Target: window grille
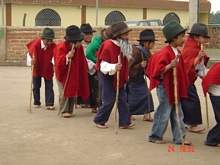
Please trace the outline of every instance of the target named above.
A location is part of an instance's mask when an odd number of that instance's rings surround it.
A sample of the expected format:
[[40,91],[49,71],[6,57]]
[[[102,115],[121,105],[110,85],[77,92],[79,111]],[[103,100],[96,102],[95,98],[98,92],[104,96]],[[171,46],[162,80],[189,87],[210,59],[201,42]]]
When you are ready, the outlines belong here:
[[40,11],[37,15],[35,19],[35,26],[61,26],[61,19],[58,13],[55,11],[51,9],[47,8],[48,9],[44,9]]
[[169,13],[165,16],[163,20],[163,24],[164,26],[168,23],[173,20],[178,21],[176,22],[180,23],[180,20],[177,14],[172,12]]
[[111,12],[106,16],[105,21],[105,25],[111,25],[118,22],[125,21],[126,20],[125,17],[121,12],[117,11],[113,11]]

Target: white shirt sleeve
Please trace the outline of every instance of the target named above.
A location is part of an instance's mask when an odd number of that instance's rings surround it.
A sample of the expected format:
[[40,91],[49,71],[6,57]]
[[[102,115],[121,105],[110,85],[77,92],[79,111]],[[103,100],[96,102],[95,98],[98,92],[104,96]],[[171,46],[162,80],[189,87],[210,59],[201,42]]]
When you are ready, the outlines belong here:
[[87,72],[91,75],[92,75],[97,71],[92,67],[96,64],[90,60],[86,58],[89,71]]
[[68,57],[66,55],[66,65],[68,65],[69,61]]
[[216,96],[220,96],[220,85],[211,84],[209,87],[208,91],[211,95]]
[[29,66],[31,66],[31,60],[32,60],[28,51],[27,56],[26,65]]
[[54,56],[51,61],[51,62],[54,66]]
[[105,61],[101,61],[100,67],[100,71],[104,74],[114,75],[116,72],[116,64],[112,64]]

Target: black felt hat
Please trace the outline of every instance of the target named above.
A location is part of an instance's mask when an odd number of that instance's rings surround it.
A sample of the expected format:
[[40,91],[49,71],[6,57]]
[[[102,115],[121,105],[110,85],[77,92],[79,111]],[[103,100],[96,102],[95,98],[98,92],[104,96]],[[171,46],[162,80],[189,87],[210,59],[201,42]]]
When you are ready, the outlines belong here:
[[80,30],[84,33],[92,33],[96,32],[96,31],[92,29],[91,25],[88,23],[86,24],[82,24],[80,28]]
[[154,30],[148,29],[141,31],[140,35],[139,40],[136,41],[158,41],[155,39],[155,35],[153,31]]
[[63,38],[66,39],[68,41],[82,41],[84,38],[85,34],[81,32],[81,31],[78,26],[74,25],[72,25],[66,28],[66,36]]
[[208,36],[208,30],[206,25],[202,23],[197,23],[193,24],[193,25],[189,33],[187,34],[195,34],[203,36],[207,38],[210,38],[210,36]]

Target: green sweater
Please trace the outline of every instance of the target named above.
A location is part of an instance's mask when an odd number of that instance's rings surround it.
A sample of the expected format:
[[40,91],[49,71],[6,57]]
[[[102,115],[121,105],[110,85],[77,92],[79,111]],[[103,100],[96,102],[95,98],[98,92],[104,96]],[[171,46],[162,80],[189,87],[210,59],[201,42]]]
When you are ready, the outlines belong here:
[[86,51],[86,58],[94,62],[95,63],[96,63],[97,57],[96,58],[96,53],[101,45],[103,41],[101,37],[102,36],[96,36],[96,38],[95,36],[89,45]]

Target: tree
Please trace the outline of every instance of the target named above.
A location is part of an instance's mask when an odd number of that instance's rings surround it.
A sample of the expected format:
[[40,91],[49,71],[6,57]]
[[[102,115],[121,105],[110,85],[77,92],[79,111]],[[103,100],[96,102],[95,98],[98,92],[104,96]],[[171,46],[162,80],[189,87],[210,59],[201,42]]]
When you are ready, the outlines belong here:
[[220,24],[220,11],[217,11],[215,14],[214,12],[210,13],[210,24]]

